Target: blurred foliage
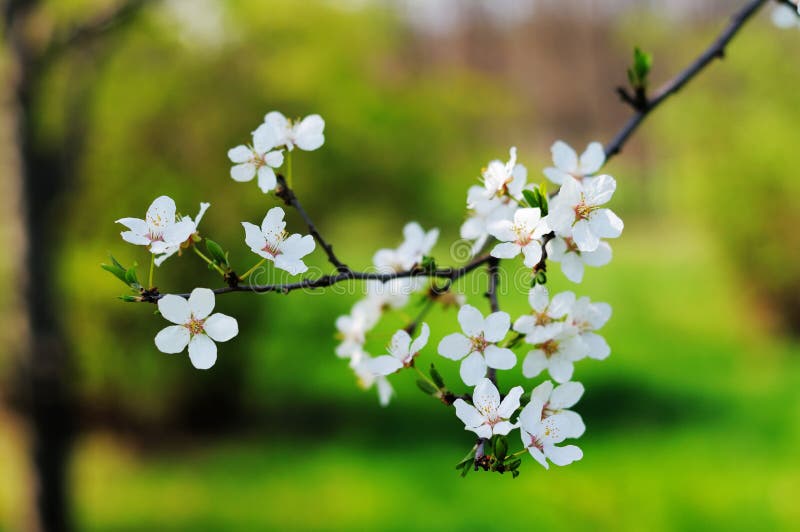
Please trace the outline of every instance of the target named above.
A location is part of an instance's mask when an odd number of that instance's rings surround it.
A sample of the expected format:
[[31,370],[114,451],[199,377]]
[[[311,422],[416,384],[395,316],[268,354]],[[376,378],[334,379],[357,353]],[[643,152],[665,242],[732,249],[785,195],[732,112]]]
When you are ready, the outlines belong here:
[[[95,530],[432,528],[506,530],[533,526],[628,529],[797,528],[798,442],[798,413],[798,346],[764,330],[761,301],[777,302],[783,313],[797,298],[799,209],[794,146],[800,66],[791,58],[799,36],[754,23],[736,42],[724,64],[715,66],[649,120],[625,153],[608,168],[621,183],[613,204],[627,224],[610,267],[589,270],[579,291],[614,306],[615,315],[604,331],[614,353],[607,362],[582,361],[576,371],[589,390],[580,407],[588,423],[584,462],[546,473],[527,460],[519,480],[474,474],[462,482],[453,467],[473,442],[452,414],[418,391],[410,374],[391,378],[400,395],[389,409],[379,409],[374,392],[362,393],[345,363],[334,357],[334,319],[355,301],[357,293],[230,295],[217,299],[218,310],[239,318],[241,335],[224,345],[214,370],[199,373],[183,355],[163,355],[151,340],[166,323],[149,305],[125,304],[113,298],[125,288],[98,266],[112,253],[125,265],[138,261],[144,279],[149,255],[121,241],[113,219],[142,215],[156,195],[171,194],[182,212],[194,215],[201,201],[212,202],[200,230],[230,251],[233,267],[241,272],[258,260],[245,246],[239,221],[259,222],[275,200],[228,178],[227,149],[245,141],[267,111],[277,109],[293,117],[319,111],[327,121],[324,149],[294,156],[297,195],[347,264],[366,268],[376,248],[394,246],[410,218],[443,231],[434,255],[440,265],[453,264],[449,249],[463,217],[465,192],[485,163],[520,141],[521,160],[537,183],[549,155],[546,145],[523,150],[537,116],[503,74],[427,60],[426,47],[385,9],[339,9],[334,2],[235,1],[222,4],[226,37],[220,42],[187,41],[180,36],[180,23],[153,9],[127,31],[108,42],[109,60],[97,63],[91,53],[70,55],[51,72],[40,106],[41,136],[57,145],[73,124],[69,101],[80,98],[89,133],[79,172],[54,219],[67,227],[56,272],[63,290],[63,318],[75,352],[84,426],[135,436],[132,444],[92,433],[79,443],[74,475],[79,524]],[[635,41],[659,58],[648,78],[652,88],[692,58],[717,27],[685,28],[676,43],[674,25],[638,18],[615,34],[626,59]],[[222,284],[194,255],[183,254],[157,270],[157,285],[169,292]],[[456,327],[455,311],[436,309],[429,318],[433,334],[423,362],[432,361],[439,338]],[[396,312],[382,322],[367,346],[376,355],[408,316]],[[77,18],[97,4],[85,0],[50,3],[60,19]],[[460,286],[475,305],[484,306],[485,275]],[[525,311],[525,298],[505,292],[500,304],[512,314]],[[553,265],[547,276],[552,290],[574,289]],[[457,364],[436,363],[447,383],[457,387]],[[231,436],[232,443],[205,449],[202,434]],[[615,103],[610,80],[607,91],[596,91],[600,105]],[[474,509],[494,489],[498,497],[484,512]],[[291,231],[304,231],[297,215],[287,212]],[[398,493],[413,493],[411,508],[399,502]],[[328,271],[320,252],[310,266]],[[0,504],[0,524],[14,509]],[[625,59],[620,59],[618,78],[624,80]]]

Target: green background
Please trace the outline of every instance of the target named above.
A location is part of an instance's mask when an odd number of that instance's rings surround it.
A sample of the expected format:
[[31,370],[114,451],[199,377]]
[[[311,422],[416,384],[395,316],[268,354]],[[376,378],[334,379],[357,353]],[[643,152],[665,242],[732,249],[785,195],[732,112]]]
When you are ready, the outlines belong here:
[[[181,24],[159,8],[146,10],[134,24],[107,42],[108,60],[98,65],[75,53],[54,67],[39,108],[40,135],[57,144],[71,125],[67,102],[79,97],[90,128],[77,175],[52,217],[67,230],[52,268],[61,288],[61,314],[74,356],[73,389],[81,403],[80,429],[70,473],[75,519],[79,530],[294,530],[749,529],[800,528],[800,399],[800,345],[797,340],[800,267],[800,180],[797,175],[800,68],[796,55],[800,32],[776,30],[764,15],[749,25],[725,58],[649,119],[623,154],[605,168],[619,183],[611,206],[627,223],[610,266],[588,270],[582,285],[573,285],[551,264],[550,291],[568,289],[611,304],[615,314],[602,332],[613,349],[609,360],[578,362],[576,376],[588,389],[577,408],[587,423],[582,462],[546,471],[528,458],[518,479],[479,472],[461,480],[453,467],[474,442],[451,411],[420,393],[407,373],[391,377],[398,395],[387,409],[379,408],[374,390],[361,391],[346,363],[334,357],[334,320],[357,299],[356,293],[231,294],[217,299],[217,310],[236,316],[242,333],[221,348],[218,363],[208,372],[193,370],[186,356],[159,354],[151,340],[164,323],[151,306],[119,303],[124,286],[98,268],[110,251],[125,264],[149,260],[144,250],[122,243],[115,218],[141,215],[155,196],[169,194],[182,212],[194,215],[200,201],[212,202],[200,230],[229,249],[234,267],[242,272],[258,259],[244,246],[240,220],[258,222],[278,200],[228,178],[227,149],[244,141],[269,109],[300,117],[317,111],[326,119],[326,144],[316,152],[294,152],[296,194],[344,261],[355,268],[368,267],[375,249],[398,245],[403,224],[412,219],[442,232],[433,254],[441,265],[455,264],[450,244],[458,239],[466,192],[486,163],[516,145],[532,179],[539,181],[553,141],[561,137],[580,150],[590,140],[608,141],[630,112],[614,96],[634,43],[655,54],[654,83],[665,80],[698,53],[721,27],[723,11],[678,21],[652,12],[628,11],[613,18],[545,12],[518,27],[497,26],[474,14],[466,28],[445,36],[417,33],[390,9],[328,2],[223,2],[224,32],[211,39],[181,31]],[[13,410],[1,408],[0,421],[0,530],[26,527],[31,488],[25,455],[27,432]],[[186,253],[157,270],[157,285],[168,292],[221,284],[194,255]],[[434,354],[438,340],[458,328],[454,310],[436,309],[428,317],[433,335],[420,363],[437,362],[449,384],[458,389],[457,366]],[[415,309],[385,317],[367,346],[376,355]],[[52,3],[52,20],[66,26],[95,8],[90,2]],[[2,387],[13,387],[17,339],[12,326],[5,327]],[[514,316],[526,311],[526,298],[508,279],[500,306]],[[486,311],[484,274],[462,285],[471,303]],[[14,252],[2,262],[3,294],[16,284]],[[13,298],[3,296],[2,314],[8,325],[19,312]],[[504,387],[523,382],[517,369],[499,375]],[[319,270],[328,268],[319,249],[308,262]],[[305,232],[296,213],[288,213],[290,230]]]

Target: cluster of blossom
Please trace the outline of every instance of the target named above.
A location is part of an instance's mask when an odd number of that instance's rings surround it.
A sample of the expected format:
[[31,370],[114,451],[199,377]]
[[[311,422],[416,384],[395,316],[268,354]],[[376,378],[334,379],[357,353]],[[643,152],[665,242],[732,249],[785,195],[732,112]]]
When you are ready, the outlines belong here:
[[[460,398],[453,403],[466,428],[482,438],[506,434],[519,427],[526,449],[547,468],[545,457],[562,466],[582,457],[576,446],[556,447],[565,438],[578,438],[585,429],[579,414],[565,410],[577,402],[584,390],[580,383],[571,382],[575,362],[587,357],[602,360],[611,353],[607,342],[595,332],[610,319],[611,307],[565,291],[550,299],[547,287],[536,283],[528,294],[532,311],[512,323],[508,313],[499,311],[484,317],[478,309],[461,301],[458,319],[462,332],[446,335],[438,344],[438,355],[460,363],[460,375],[465,385],[473,387],[472,406]],[[602,206],[610,200],[617,184],[609,175],[595,175],[606,161],[602,145],[592,142],[581,156],[561,140],[552,146],[554,166],[543,170],[546,177],[561,189],[549,202],[549,212],[543,216],[542,206],[532,207],[526,201],[525,192],[535,188],[527,184],[527,169],[516,161],[517,151],[512,146],[508,162],[492,160],[482,172],[482,184],[470,187],[466,198],[470,215],[461,227],[461,237],[471,241],[472,256],[480,253],[491,237],[497,241],[489,254],[498,259],[513,259],[522,254],[524,265],[536,275],[545,249],[550,259],[561,263],[563,274],[574,283],[582,282],[584,265],[601,266],[611,261],[611,248],[603,239],[619,237],[624,224],[612,211]],[[364,350],[367,333],[375,326],[384,309],[404,307],[409,298],[403,296],[425,286],[405,278],[382,284],[376,282],[366,297],[355,304],[348,315],[339,317],[336,324],[341,340],[335,353],[348,359],[365,387],[377,384],[381,404],[387,404],[393,392],[386,376],[414,366],[414,361],[428,342],[431,328],[424,322],[416,340],[404,329],[395,332],[384,356],[374,358]],[[513,388],[501,403],[496,386],[487,377],[488,373],[515,368],[518,358],[510,347],[509,332],[531,346],[522,363],[523,377],[534,378],[547,369],[552,379],[561,384],[554,392],[549,380],[537,387],[513,424],[510,420],[520,406],[521,387]],[[398,249],[378,251],[373,262],[380,271],[405,271],[419,264],[435,243],[438,230],[426,234],[415,222],[405,227],[405,240]]]
[[[581,417],[570,409],[583,395],[583,385],[572,380],[575,362],[585,358],[604,359],[611,353],[608,344],[596,332],[610,319],[611,307],[565,291],[551,298],[543,276],[545,257],[560,264],[565,277],[578,284],[582,280],[585,266],[602,266],[611,260],[611,247],[603,240],[620,236],[624,223],[604,205],[611,199],[617,183],[609,175],[596,175],[606,161],[602,145],[592,142],[581,156],[561,140],[552,146],[553,167],[544,169],[544,175],[560,189],[549,200],[544,189],[527,183],[527,169],[516,162],[517,150],[511,147],[509,161],[492,160],[482,172],[481,185],[470,186],[467,196],[468,217],[461,227],[461,237],[471,242],[472,256],[479,254],[493,240],[487,260],[513,260],[520,256],[533,281],[528,295],[531,311],[513,321],[507,312],[497,311],[485,316],[461,295],[450,294],[450,282],[439,292],[431,291],[424,272],[439,235],[438,228],[426,231],[415,221],[403,227],[403,242],[395,248],[376,251],[372,264],[379,274],[401,274],[386,281],[365,280],[365,296],[335,321],[340,341],[335,354],[348,361],[363,388],[377,387],[380,404],[387,405],[394,393],[388,377],[410,367],[427,379],[431,394],[454,406],[457,417],[483,441],[519,430],[525,451],[543,465],[565,465],[583,457],[575,445],[557,446],[567,438],[579,438],[585,430]],[[159,294],[152,281],[153,271],[169,257],[190,248],[225,277],[234,275],[221,248],[211,259],[198,250],[199,222],[210,205],[203,202],[196,218],[177,215],[175,201],[162,195],[148,208],[145,219],[125,218],[117,221],[129,229],[120,234],[125,241],[146,247],[151,254],[150,284],[146,289],[124,272],[115,274],[157,302],[161,315],[172,324],[155,335],[155,346],[164,353],[188,352],[192,364],[198,369],[210,369],[217,360],[217,342],[226,342],[238,334],[237,319],[214,311],[216,293],[209,288],[195,288],[188,297]],[[318,114],[293,122],[277,112],[270,112],[252,133],[252,145],[240,145],[228,151],[232,179],[241,182],[255,179],[265,194],[278,188],[277,170],[296,148],[314,151],[324,143],[324,122]],[[460,362],[459,374],[464,384],[473,389],[471,395],[456,396],[446,388],[437,372],[430,381],[414,364],[427,345],[432,331],[420,318],[394,333],[384,354],[375,357],[366,351],[367,336],[385,312],[406,307],[412,294],[425,290],[431,301],[459,306],[457,318],[462,331],[441,336],[436,352],[445,359]],[[288,234],[282,207],[272,207],[259,226],[243,220],[244,242],[260,260],[242,276],[236,276],[234,285],[266,262],[295,276],[308,271],[304,258],[316,248],[312,235]],[[524,396],[522,386],[513,387],[502,399],[495,380],[496,372],[512,370],[519,362],[514,349],[529,345],[520,369],[524,378],[535,379],[546,369],[557,387],[547,379]]]
[[795,28],[800,29],[800,2],[794,1],[792,2],[798,6],[795,8],[787,4],[780,4],[773,9],[772,16],[773,24],[779,28],[784,29],[788,29]]

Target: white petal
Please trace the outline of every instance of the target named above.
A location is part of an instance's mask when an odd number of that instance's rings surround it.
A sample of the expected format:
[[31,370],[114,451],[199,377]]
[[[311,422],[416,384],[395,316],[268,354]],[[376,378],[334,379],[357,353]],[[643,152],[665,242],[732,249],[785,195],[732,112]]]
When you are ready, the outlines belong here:
[[252,152],[247,146],[243,145],[239,145],[229,150],[227,154],[231,162],[238,163],[244,163],[249,161],[252,157]]
[[495,424],[492,428],[492,433],[498,435],[505,435],[509,434],[509,432],[515,428],[515,425],[507,421],[502,421]]
[[561,261],[566,253],[567,249],[566,243],[563,238],[557,237],[547,242],[546,246],[546,250],[548,254],[548,258],[553,261],[557,262]]
[[409,355],[409,353],[411,342],[411,338],[407,332],[401,329],[395,332],[391,339],[388,349],[389,353],[394,357],[402,361]]
[[570,445],[559,447],[554,445],[545,447],[545,454],[555,465],[564,466],[579,460],[584,456],[580,448],[574,445]]
[[159,351],[170,354],[178,353],[184,350],[189,342],[190,336],[189,330],[185,327],[181,325],[173,325],[162,329],[155,337],[155,344]]
[[540,262],[542,255],[541,244],[535,240],[530,243],[524,246],[522,250],[524,256],[524,260],[523,262],[525,266],[532,268]]
[[295,141],[298,147],[306,151],[312,151],[318,149],[324,142],[324,138],[323,133],[325,124],[320,115],[314,114],[307,117],[294,127],[294,131]]
[[418,353],[427,343],[429,338],[430,332],[429,327],[427,323],[422,323],[419,336],[411,343],[410,349],[410,353],[413,354]]
[[563,183],[565,179],[570,177],[570,175],[557,168],[552,167],[548,167],[543,170],[544,175],[552,182],[559,185]]
[[163,234],[164,242],[168,244],[180,244],[184,242],[195,232],[196,228],[195,224],[190,218],[186,218],[178,222],[173,224],[166,228]]
[[599,245],[599,239],[597,235],[593,233],[588,222],[582,219],[577,222],[573,227],[573,238],[576,244],[581,251],[594,251]]
[[202,288],[198,287],[192,291],[188,300],[188,304],[194,318],[199,319],[204,319],[211,314],[215,305],[215,296],[213,291],[207,288]]
[[510,390],[497,409],[498,416],[502,419],[509,419],[520,406],[520,398],[523,393],[523,388],[520,386],[516,386]]
[[528,301],[531,307],[534,310],[538,313],[542,313],[547,309],[549,302],[549,293],[547,288],[544,285],[538,284],[529,291]]
[[393,356],[388,355],[384,355],[375,358],[369,361],[368,366],[369,370],[376,375],[385,376],[392,374],[401,369],[402,369],[403,365],[398,359]]
[[277,184],[276,176],[274,171],[269,165],[263,165],[258,170],[258,186],[262,192],[267,193],[276,188]]
[[492,429],[487,423],[478,427],[466,429],[472,431],[480,438],[489,439],[492,435]]
[[548,316],[555,319],[559,319],[565,316],[571,309],[576,300],[576,297],[574,293],[570,291],[565,291],[554,296],[548,308]]
[[[532,447],[528,447],[529,452],[534,459],[546,469],[549,469],[549,465],[546,460],[545,456],[538,448],[530,446]],[[523,437],[524,444],[529,445],[529,442],[525,442]]]
[[512,221],[501,219],[495,221],[488,225],[488,233],[501,241],[509,242],[516,240],[516,234],[514,231]]
[[315,250],[315,239],[310,235],[302,236],[298,234],[293,234],[282,243],[281,249],[286,256],[294,258],[302,258]]
[[[538,432],[538,430],[542,417],[543,404],[540,400],[532,398],[530,402],[526,405],[520,413],[518,420],[518,424],[522,427],[523,430],[531,434]],[[527,446],[531,442],[523,439],[524,444]]]
[[254,224],[247,222],[242,222],[242,225],[245,231],[245,242],[251,249],[253,251],[263,256],[267,255],[263,250],[266,246],[267,242],[261,230]]
[[473,403],[478,411],[483,413],[488,412],[496,413],[500,405],[500,397],[499,392],[495,385],[487,378],[480,378],[477,383],[473,392]]
[[463,305],[459,310],[458,319],[463,331],[467,336],[472,337],[478,336],[484,329],[484,320],[482,314],[474,307],[470,305]]
[[380,405],[384,407],[388,405],[391,399],[394,394],[394,390],[391,385],[386,378],[381,377],[376,380],[379,399]]
[[580,438],[584,433],[586,429],[585,425],[580,415],[575,412],[568,410],[561,410],[558,415],[563,417],[568,422],[567,426],[562,429],[566,438]]
[[477,427],[483,424],[484,419],[474,406],[470,405],[460,398],[454,401],[453,405],[455,408],[457,417],[464,423],[466,427]]
[[548,365],[549,374],[557,383],[563,383],[570,380],[574,371],[574,366],[572,361],[566,356],[565,356],[560,353],[556,353],[550,357]]
[[515,257],[520,254],[521,248],[519,245],[512,242],[505,242],[496,245],[490,253],[491,256],[502,259],[510,259]]
[[560,140],[554,143],[551,148],[551,151],[554,164],[560,169],[565,172],[572,173],[576,171],[578,164],[578,158],[576,152],[567,144]]
[[535,329],[536,325],[536,321],[534,317],[530,315],[523,315],[514,322],[513,326],[513,330],[521,333],[526,335],[531,333]]
[[262,155],[278,145],[280,141],[279,135],[277,130],[269,124],[262,124],[252,133],[253,141],[253,147],[258,154]]
[[142,234],[136,233],[132,231],[124,231],[120,233],[123,240],[129,243],[136,245],[146,245],[150,244],[150,239]]
[[580,158],[580,171],[584,176],[595,174],[602,167],[605,162],[605,154],[603,146],[598,142],[591,142]]
[[575,405],[580,399],[584,392],[584,386],[578,382],[567,382],[556,387],[550,396],[550,407],[555,410],[566,409]]
[[516,355],[509,348],[502,348],[494,345],[490,345],[485,349],[484,354],[485,361],[487,366],[495,369],[506,370],[513,368],[517,362]]
[[169,294],[162,297],[158,300],[158,309],[164,318],[173,323],[181,325],[186,324],[190,319],[191,315],[191,311],[187,300],[182,297],[175,295]]
[[213,340],[219,342],[224,342],[229,340],[236,336],[239,332],[237,319],[219,312],[208,317],[204,324],[204,329],[207,335]]
[[485,339],[489,342],[497,342],[503,339],[509,331],[511,323],[509,314],[502,311],[491,313],[484,321],[483,330]]
[[602,360],[608,357],[611,351],[609,345],[603,337],[593,332],[588,332],[581,335],[581,339],[589,348],[588,356],[593,359]]
[[204,334],[197,334],[190,340],[188,349],[190,360],[195,368],[203,370],[208,369],[213,366],[217,358],[217,349],[216,345],[209,337]]
[[606,175],[600,175],[593,179],[586,185],[585,189],[586,200],[589,205],[601,205],[606,203],[611,199],[616,188],[616,182],[613,177]]
[[620,236],[624,227],[624,223],[614,212],[609,209],[599,209],[591,214],[588,221],[593,233],[602,238],[615,238]]
[[524,359],[522,368],[523,374],[526,378],[532,378],[538,376],[548,365],[548,360],[544,352],[541,350],[536,349],[529,352]]
[[549,402],[551,394],[553,390],[553,386],[552,381],[546,380],[532,390],[531,395],[531,401],[537,400],[544,404]]
[[463,360],[460,367],[460,375],[464,383],[469,386],[475,386],[486,375],[486,365],[483,357],[480,353],[474,352]]
[[174,223],[176,208],[174,200],[167,196],[160,196],[154,200],[148,209],[145,220],[150,227],[155,226],[163,229]]
[[284,220],[285,212],[281,207],[272,207],[267,213],[261,224],[261,230],[264,235],[276,235],[280,234],[285,230],[286,224]]
[[298,275],[306,272],[308,269],[307,265],[301,260],[296,259],[283,255],[279,255],[274,261],[275,266],[278,268],[288,272],[293,275]]
[[574,253],[568,253],[563,258],[561,262],[561,269],[565,276],[571,281],[577,283],[581,283],[584,273],[584,262],[582,261],[580,256]]
[[443,338],[438,345],[438,353],[447,358],[453,360],[460,360],[466,356],[471,350],[471,341],[466,337],[459,333],[453,333]]
[[264,157],[265,162],[270,166],[274,168],[278,168],[283,164],[284,160],[283,154],[281,150],[275,150],[267,153]]
[[130,231],[139,235],[146,235],[149,229],[146,221],[141,219],[128,217],[128,218],[117,219],[115,223],[119,223],[127,227]]
[[603,266],[609,263],[612,258],[612,252],[611,247],[607,242],[601,241],[595,251],[581,253],[581,260],[587,265],[595,267]]
[[256,168],[254,164],[248,162],[248,163],[237,164],[231,168],[230,173],[231,178],[238,182],[246,182],[251,181],[256,174]]

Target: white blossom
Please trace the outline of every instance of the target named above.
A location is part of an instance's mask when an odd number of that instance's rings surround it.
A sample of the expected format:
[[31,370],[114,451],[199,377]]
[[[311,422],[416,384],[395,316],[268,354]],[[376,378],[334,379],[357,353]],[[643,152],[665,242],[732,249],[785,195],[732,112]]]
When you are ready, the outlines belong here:
[[604,338],[594,332],[604,326],[610,318],[612,311],[611,306],[606,303],[592,303],[588,297],[580,297],[570,309],[566,322],[577,330],[579,336],[588,349],[587,356],[594,359],[602,360],[610,356],[610,348]]
[[457,417],[465,424],[465,429],[473,432],[482,438],[490,439],[492,435],[506,435],[517,426],[508,421],[520,405],[520,400],[523,390],[521,386],[513,387],[501,402],[499,393],[495,385],[488,378],[482,378],[475,387],[472,396],[474,406],[459,398],[452,404],[455,408]]
[[427,232],[416,222],[410,222],[404,226],[403,231],[404,240],[396,249],[381,249],[376,252],[373,258],[373,262],[378,271],[384,273],[390,273],[408,270],[420,263],[425,255],[429,254],[438,239],[439,231],[436,227]]
[[518,421],[522,442],[534,459],[547,469],[549,468],[548,459],[556,465],[562,466],[567,465],[582,458],[583,454],[580,448],[574,445],[557,446],[574,432],[568,416],[561,414],[543,417],[543,405],[540,399],[532,398],[531,402],[526,405],[520,414]]
[[209,204],[201,204],[201,210],[195,223],[189,216],[176,221],[176,204],[169,196],[160,196],[154,200],[148,209],[144,220],[136,218],[123,218],[116,221],[129,229],[120,233],[124,241],[134,244],[146,246],[154,255],[164,254],[166,249],[184,243],[196,229],[196,224]]
[[800,3],[796,9],[782,3],[774,8],[771,16],[773,24],[777,27],[783,29],[800,28]]
[[215,296],[212,290],[205,288],[195,288],[188,299],[175,295],[165,295],[158,300],[158,308],[163,317],[174,324],[161,330],[155,337],[155,344],[160,351],[171,354],[182,352],[187,346],[190,359],[196,369],[207,369],[213,366],[217,358],[217,347],[215,342],[226,342],[238,334],[238,324],[235,318],[219,313],[211,314],[215,304]]
[[[156,256],[154,262],[156,266],[160,266],[165,260],[181,250],[188,238],[182,242],[169,243],[165,242],[153,242],[151,245],[151,250]],[[190,216],[185,216],[180,219],[180,223],[191,223],[193,227],[192,234],[197,232],[199,224],[210,204],[206,202],[202,202],[197,215],[193,220]]]
[[569,176],[581,182],[585,177],[594,175],[605,164],[605,153],[602,144],[598,142],[593,142],[589,144],[583,154],[579,157],[573,148],[564,142],[559,140],[552,145],[551,150],[554,166],[543,169],[544,175],[554,183],[562,185]]
[[276,267],[295,275],[303,273],[308,269],[302,258],[312,252],[315,247],[315,241],[311,235],[292,234],[290,237],[285,230],[286,223],[284,219],[285,213],[281,207],[274,207],[268,211],[262,223],[261,228],[249,222],[242,222],[245,232],[245,241],[253,252],[273,262]]
[[510,328],[510,316],[504,312],[496,312],[491,314],[484,319],[482,314],[474,307],[470,305],[464,305],[459,309],[458,320],[464,333],[453,333],[443,338],[438,345],[439,354],[451,360],[461,360],[460,375],[465,384],[472,386],[476,385],[486,373],[487,367],[504,370],[510,369],[515,366],[517,360],[515,355],[510,349],[498,347],[495,343],[501,341],[506,335]]
[[421,350],[428,342],[430,331],[427,323],[422,323],[419,336],[413,341],[407,331],[402,329],[397,331],[393,336],[390,344],[387,349],[390,354],[377,357],[371,361],[371,369],[376,375],[385,376],[396,372],[405,367],[410,367],[414,360]]
[[372,372],[371,368],[374,359],[366,352],[362,350],[356,350],[350,360],[350,365],[358,379],[358,383],[361,388],[366,390],[370,389],[373,385],[376,386],[380,404],[385,407],[389,404],[391,399],[394,394],[394,390],[386,377],[377,375]]
[[[569,381],[573,374],[575,362],[587,356],[589,351],[588,347],[581,339],[576,328],[562,322],[558,322],[546,328],[547,335],[545,339],[537,338],[534,348],[525,357],[522,368],[523,374],[526,378],[533,378],[540,374],[544,369],[548,369],[550,376],[557,382],[561,383]],[[531,343],[527,337],[526,342]]]
[[559,236],[572,238],[580,251],[595,251],[599,246],[601,238],[614,238],[619,236],[623,229],[623,221],[609,209],[600,207],[611,199],[616,187],[616,183],[612,176],[602,175],[583,183],[571,178],[564,181],[559,193],[551,202],[547,219],[550,226]]
[[576,299],[575,294],[569,291],[556,294],[551,301],[549,297],[549,291],[544,285],[538,284],[529,291],[528,300],[532,310],[531,314],[522,316],[515,321],[513,329],[518,332],[526,335],[526,342],[534,344],[543,342],[552,337],[554,328],[561,328],[561,322],[570,311]]
[[324,142],[324,132],[325,122],[319,114],[312,114],[298,121],[290,121],[281,112],[273,111],[265,115],[263,126],[267,128],[275,139],[275,146],[285,146],[288,151],[292,151],[295,146],[305,151],[312,151],[321,147]]
[[531,269],[542,259],[542,245],[541,238],[550,231],[546,218],[543,219],[539,208],[520,208],[514,213],[513,221],[503,220],[494,223],[489,229],[490,234],[500,241],[491,251],[491,255],[498,258],[513,258],[522,253],[524,257],[524,264]]
[[482,177],[485,189],[490,199],[499,196],[507,196],[518,199],[520,198],[527,178],[527,171],[523,166],[515,164],[517,155],[516,146],[509,149],[509,160],[506,164],[498,160],[492,160],[482,172]]
[[362,349],[366,341],[366,333],[374,327],[380,316],[380,308],[370,299],[364,299],[355,304],[348,315],[339,316],[336,321],[336,326],[341,343],[337,346],[335,351],[337,355],[342,358],[348,358],[352,357],[353,353]]
[[484,246],[489,236],[489,228],[495,223],[501,220],[511,220],[518,204],[505,198],[490,197],[485,188],[475,185],[468,190],[467,205],[471,212],[469,216],[460,227],[460,238],[473,242],[471,256],[477,254]]
[[554,388],[552,382],[548,380],[542,383],[531,392],[531,401],[538,401],[543,405],[542,414],[542,419],[556,415],[567,417],[569,427],[564,427],[564,435],[569,438],[579,438],[585,431],[585,425],[580,415],[569,409],[579,401],[584,392],[583,384],[576,382],[566,382]]
[[262,192],[266,193],[276,188],[277,180],[273,169],[282,166],[284,157],[282,151],[273,149],[279,146],[276,133],[269,127],[262,123],[252,134],[253,146],[240,145],[228,150],[228,158],[235,164],[230,171],[231,178],[238,182],[250,182],[257,174],[258,178],[257,183]]
[[584,273],[584,266],[600,267],[609,263],[612,257],[611,245],[604,241],[600,241],[597,248],[593,251],[581,251],[571,237],[563,237],[557,236],[546,243],[545,248],[547,252],[548,259],[561,264],[561,270],[570,281],[577,283],[582,281]]

